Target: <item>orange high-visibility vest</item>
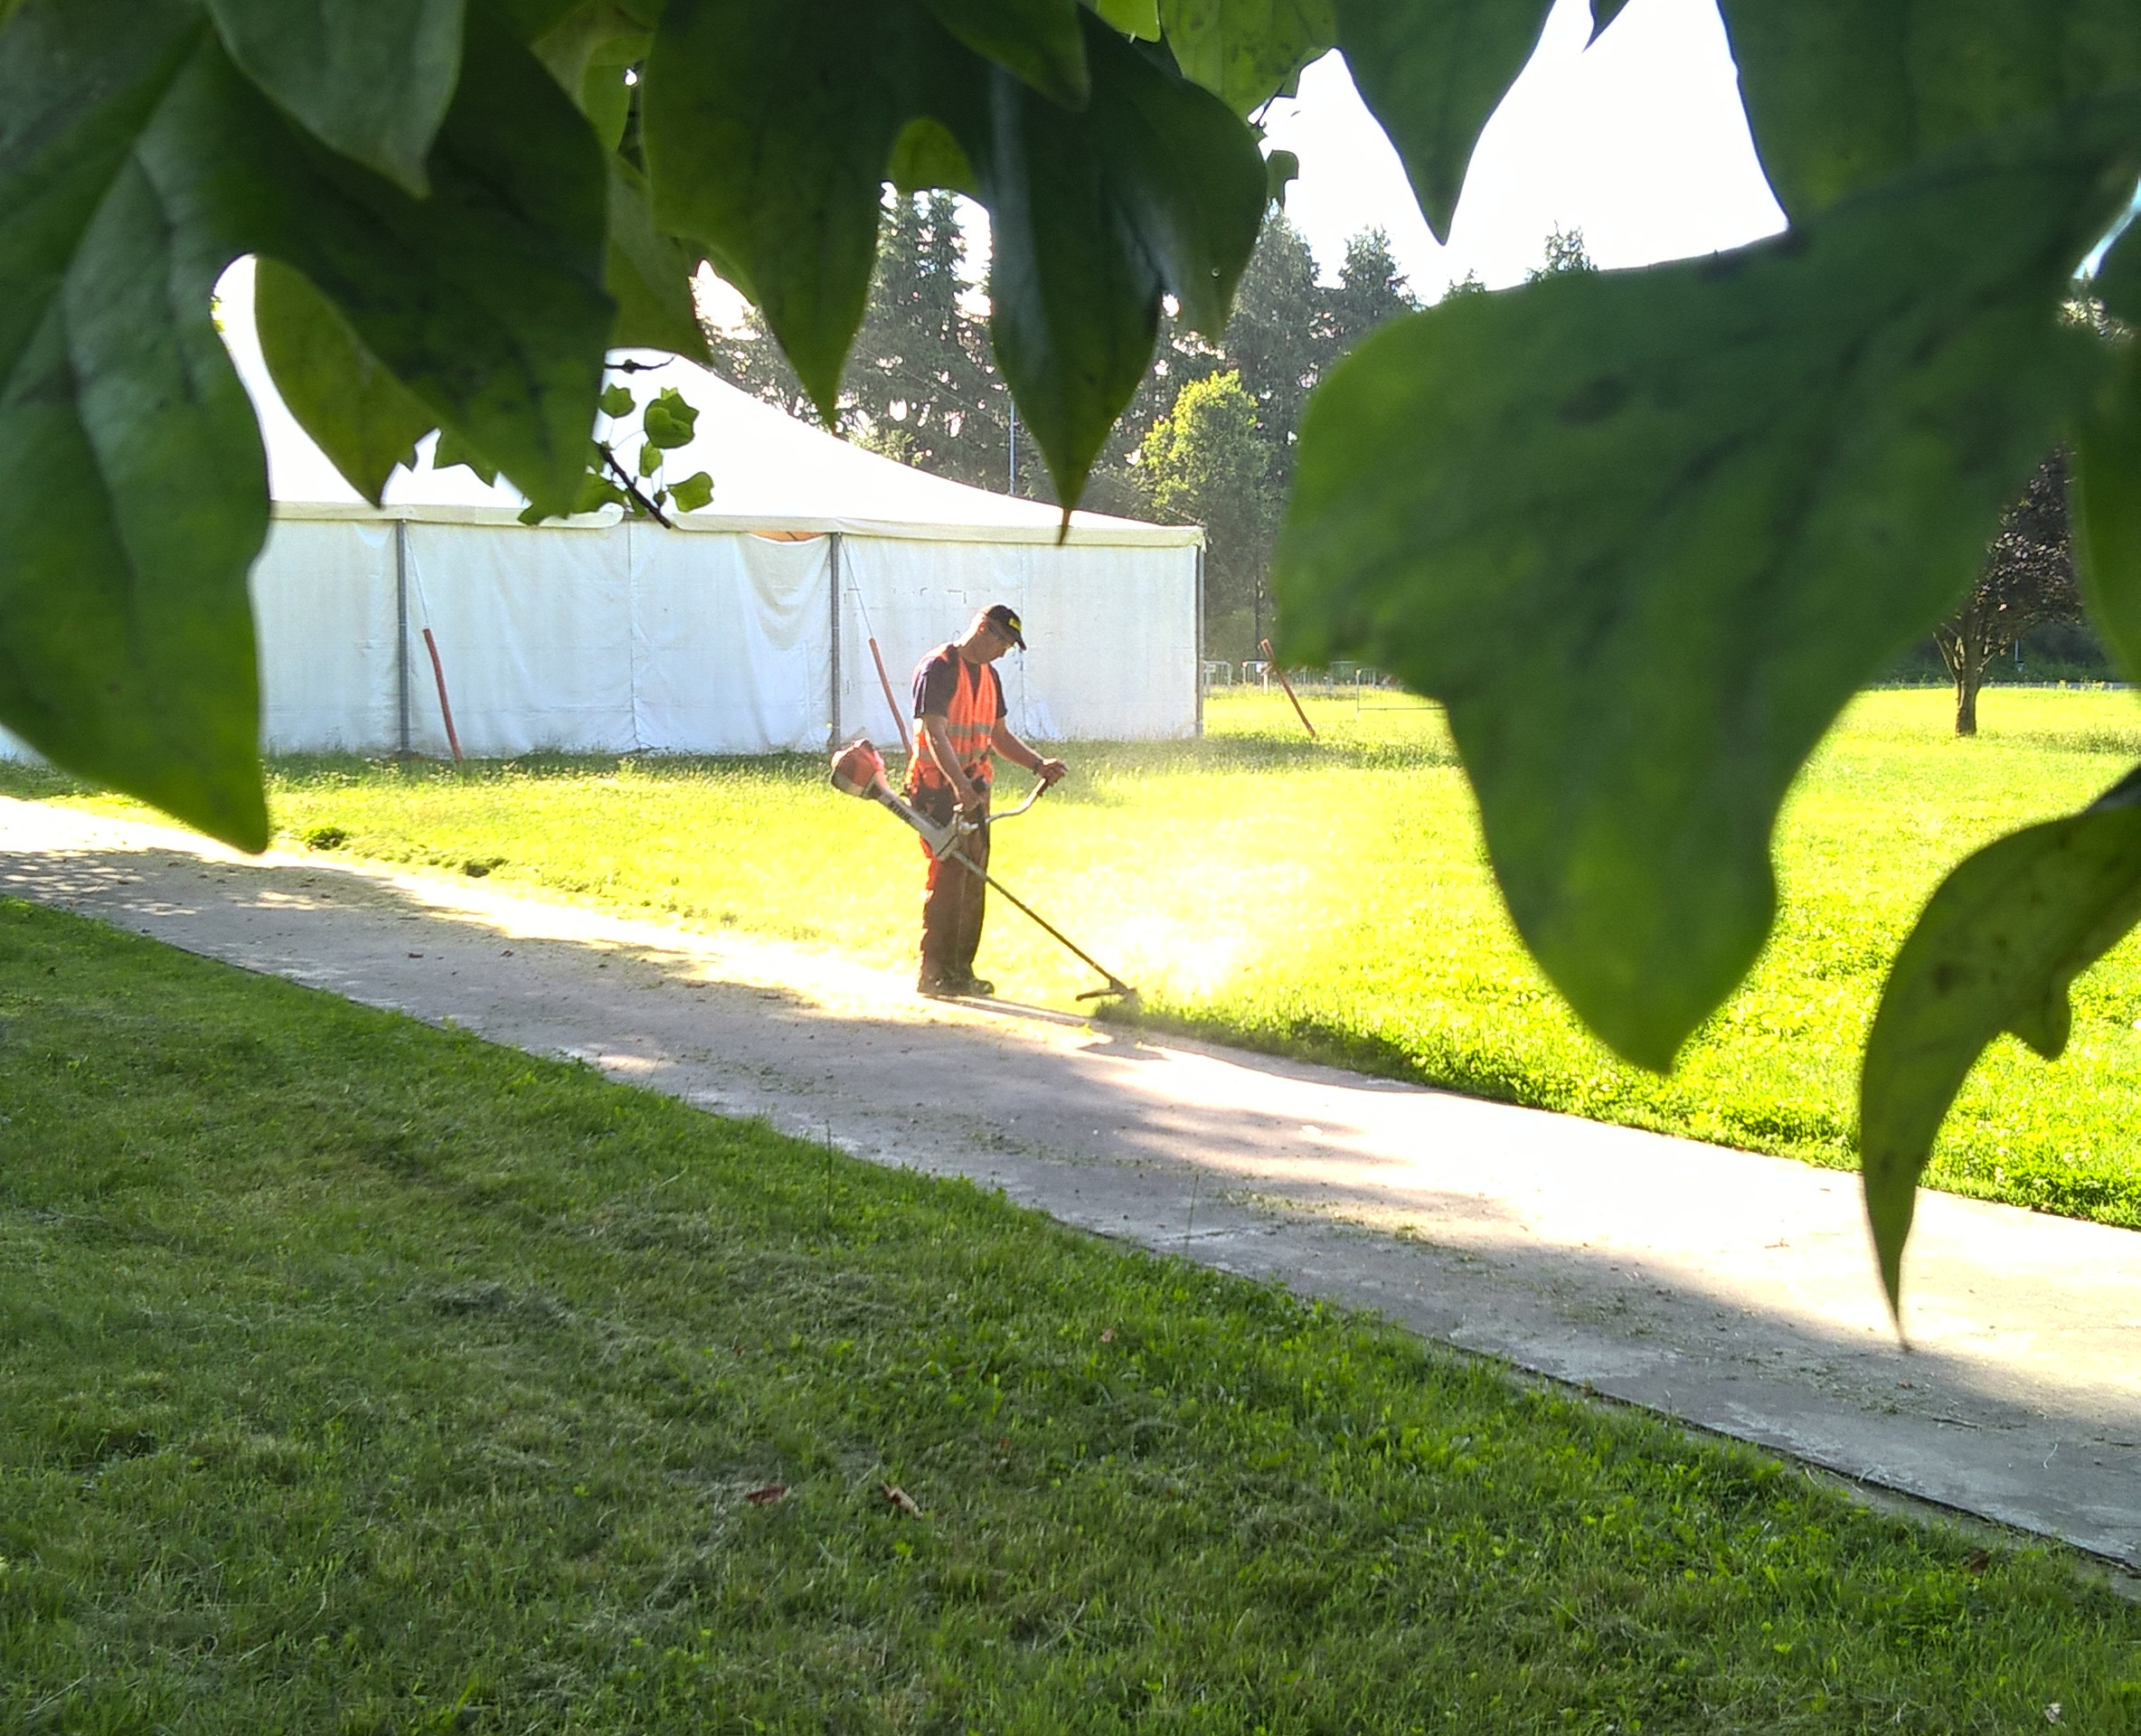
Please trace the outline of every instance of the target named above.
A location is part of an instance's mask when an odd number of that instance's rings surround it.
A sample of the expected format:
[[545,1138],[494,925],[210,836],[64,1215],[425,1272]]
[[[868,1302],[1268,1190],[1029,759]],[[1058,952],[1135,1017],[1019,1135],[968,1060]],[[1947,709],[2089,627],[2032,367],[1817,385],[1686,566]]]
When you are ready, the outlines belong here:
[[[946,712],[947,732],[955,756],[969,780],[988,787],[993,778],[992,740],[999,714],[1000,693],[995,671],[988,665],[970,663],[948,644],[936,656],[951,656],[959,677]],[[907,782],[909,791],[947,786],[947,782],[919,741]]]

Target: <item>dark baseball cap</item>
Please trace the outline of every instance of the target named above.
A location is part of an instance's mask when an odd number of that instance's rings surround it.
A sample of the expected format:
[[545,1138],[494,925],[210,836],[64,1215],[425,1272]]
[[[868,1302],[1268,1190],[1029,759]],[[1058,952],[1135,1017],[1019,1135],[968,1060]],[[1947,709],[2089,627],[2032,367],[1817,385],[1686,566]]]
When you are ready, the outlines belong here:
[[1019,617],[1008,605],[998,603],[983,610],[983,618],[1001,634],[1007,637],[1021,652],[1027,648],[1023,635],[1023,625]]

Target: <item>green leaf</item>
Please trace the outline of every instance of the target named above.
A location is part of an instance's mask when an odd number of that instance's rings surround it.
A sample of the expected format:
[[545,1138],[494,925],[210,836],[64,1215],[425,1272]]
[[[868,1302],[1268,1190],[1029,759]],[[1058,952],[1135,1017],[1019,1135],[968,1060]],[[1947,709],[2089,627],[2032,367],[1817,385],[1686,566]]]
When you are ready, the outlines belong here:
[[1592,0],[1592,28],[1589,40],[1594,42],[1614,21],[1627,4],[1627,0]]
[[1444,241],[1478,135],[1536,45],[1552,0],[1336,0],[1336,38],[1362,99],[1395,145],[1422,212],[1438,239]]
[[469,22],[460,84],[431,156],[433,193],[422,202],[301,131],[231,63],[203,11],[184,0],[29,0],[0,34],[0,266],[12,292],[0,305],[0,529],[11,553],[0,600],[6,633],[0,715],[59,763],[137,794],[230,840],[257,845],[266,837],[256,755],[258,706],[245,580],[268,524],[264,466],[250,409],[208,316],[210,289],[230,259],[248,251],[284,260],[336,305],[362,342],[437,414],[484,451],[501,453],[534,499],[553,492],[545,460],[565,438],[574,461],[561,479],[575,491],[612,310],[598,287],[603,215],[600,154],[575,113],[525,51],[476,16]]
[[643,177],[628,164],[613,155],[609,157],[609,242],[605,283],[618,309],[609,342],[614,348],[657,348],[703,363],[710,359],[703,328],[699,324],[693,283],[700,262],[697,250],[656,230],[648,212]]
[[[646,8],[615,0],[585,0],[556,8],[536,0],[532,11],[524,1],[520,10],[528,14],[508,23],[517,39],[528,43],[562,89],[593,116],[589,101],[589,82],[599,65],[615,70],[617,85],[623,90],[623,68],[645,58],[660,10],[659,5]],[[615,143],[605,137],[606,148],[615,148]],[[606,90],[599,100],[610,100]]]
[[[617,11],[612,0],[490,0],[490,10],[502,24],[516,40],[541,50],[545,38],[553,32],[570,32],[583,14],[598,12],[607,14]],[[571,79],[560,78],[571,89],[577,83],[577,68]]]
[[246,575],[269,523],[265,464],[250,403],[209,317],[210,291],[225,260],[174,221],[157,183],[154,123],[172,88],[206,40],[197,11],[177,0],[29,0],[0,35],[0,271],[11,291],[0,307],[0,721],[61,766],[129,792],[241,848],[264,848],[269,829],[257,763],[258,706]]
[[1457,297],[1372,335],[1328,377],[1308,407],[1278,577],[1288,656],[1360,656],[1447,703],[1511,914],[1542,965],[1589,1025],[1630,1060],[1660,1069],[1753,961],[1774,913],[1768,843],[1786,787],[1844,703],[1895,648],[1930,627],[1975,573],[2000,511],[2053,441],[2062,415],[2104,371],[2104,346],[2057,317],[2074,263],[2132,184],[2124,160],[2141,104],[2127,99],[1958,151],[1834,208],[1792,234],[1722,258],[1635,272],[1565,274],[1502,295]]
[[1266,156],[1267,183],[1267,195],[1269,203],[1284,208],[1288,184],[1298,178],[1300,167],[1297,153],[1284,149],[1274,149]]
[[703,242],[718,270],[756,303],[823,415],[835,413],[843,363],[866,304],[886,169],[916,174],[909,122],[927,116],[952,137],[993,214],[995,338],[1000,360],[1065,499],[1075,499],[1104,435],[1148,365],[1163,294],[1179,297],[1188,324],[1215,335],[1222,327],[1264,208],[1264,169],[1249,130],[1217,100],[1182,79],[1162,53],[1135,49],[1089,14],[1079,13],[1093,91],[1084,110],[1069,110],[954,42],[920,6],[842,0],[770,9],[738,0],[677,0],[668,9],[645,77],[645,137],[658,224]]
[[650,477],[661,467],[664,461],[663,449],[651,440],[643,443],[637,464],[637,474],[643,478]]
[[670,491],[672,502],[678,510],[688,513],[702,510],[711,503],[713,492],[713,480],[706,471],[698,471],[674,485]]
[[464,0],[206,0],[231,60],[285,110],[329,147],[390,177],[420,197],[428,189],[425,162],[456,89],[460,69]]
[[622,142],[629,118],[632,88],[624,76],[630,67],[613,63],[591,63],[583,76],[579,93],[579,104],[604,150],[616,151]]
[[885,175],[903,195],[940,188],[978,196],[978,179],[964,148],[949,129],[934,117],[923,115],[908,121],[895,139]]
[[1158,42],[1162,33],[1158,12],[1158,0],[1087,0],[1098,16],[1121,33],[1146,42]]
[[603,155],[570,102],[532,55],[476,11],[469,16],[461,82],[431,158],[433,193],[422,202],[287,131],[278,139],[271,118],[213,67],[205,67],[175,122],[186,132],[201,198],[240,250],[274,255],[303,271],[411,392],[545,510],[566,506],[577,495],[616,307],[602,288],[608,212]]
[[451,429],[441,429],[430,461],[435,471],[458,466],[467,467],[486,486],[495,486],[498,470],[479,454]]
[[925,4],[947,31],[972,50],[999,64],[1050,99],[1070,108],[1083,107],[1090,89],[1078,0],[925,0]]
[[261,259],[256,269],[254,316],[261,349],[278,392],[298,423],[329,458],[344,479],[376,507],[387,481],[396,465],[415,467],[414,445],[436,425],[437,418],[372,354],[335,308],[299,273],[272,259]]
[[1087,25],[1094,91],[1086,111],[1070,114],[999,73],[992,74],[989,133],[967,140],[992,216],[992,336],[996,356],[1065,505],[1076,502],[1104,439],[1150,365],[1163,294],[1177,297],[1184,323],[1214,338],[1223,330],[1266,206],[1266,170],[1250,131],[1216,99],[1096,23]]
[[1721,0],[1758,151],[1778,200],[1795,221],[1954,145],[2141,78],[2141,9],[2127,0],[1945,0],[1938,5],[1898,5],[1892,0]]
[[1860,1136],[1867,1212],[1891,1308],[1900,1305],[1901,1256],[1911,1227],[1917,1185],[1945,1115],[1981,1052],[2003,1031],[2013,1032],[2049,1061],[2062,1052],[2071,1024],[2069,986],[2141,920],[2141,771],[2129,776],[2081,815],[2031,827],[1999,840],[1964,861],[1937,890],[1892,966],[1869,1038],[1862,1071]]
[[2106,254],[2091,284],[2092,293],[2103,302],[2108,313],[2130,326],[2141,326],[2141,224],[2131,223]]
[[1086,0],[1098,18],[1126,36],[1135,36],[1142,42],[1160,42],[1160,0]]
[[692,439],[699,410],[673,388],[665,388],[656,399],[648,403],[643,415],[643,430],[649,446],[665,450],[673,449],[689,444]]
[[2073,546],[2087,610],[2130,679],[2141,667],[2141,349],[2128,343],[2115,372],[2076,421],[2070,497]]
[[593,514],[612,504],[632,511],[633,504],[625,491],[593,469],[583,470],[580,485],[565,512],[548,512],[532,503],[518,514],[521,523],[532,525],[554,518]]
[[614,419],[629,414],[636,407],[636,400],[629,389],[620,383],[613,383],[605,388],[599,400],[599,408],[603,415]]
[[961,52],[915,8],[884,0],[797,0],[772,6],[748,0],[676,0],[668,7],[648,61],[642,90],[643,136],[657,226],[704,244],[722,275],[755,302],[824,417],[834,419],[842,365],[864,310],[875,251],[881,188],[896,138],[915,108],[912,61],[919,38],[953,55]]
[[1238,113],[1247,115],[1270,99],[1302,66],[1332,48],[1338,33],[1333,0],[1160,0],[1158,13],[1167,43],[1184,76],[1217,95]]

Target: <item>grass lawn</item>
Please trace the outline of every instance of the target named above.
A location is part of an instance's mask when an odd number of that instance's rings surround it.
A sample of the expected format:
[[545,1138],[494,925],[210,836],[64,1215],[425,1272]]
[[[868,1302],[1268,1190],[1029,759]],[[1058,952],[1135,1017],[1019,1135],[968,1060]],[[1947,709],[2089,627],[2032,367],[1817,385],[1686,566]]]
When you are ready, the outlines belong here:
[[[1393,695],[1358,713],[1352,700],[1309,701],[1324,739],[1311,744],[1278,695],[1216,698],[1203,742],[1069,748],[1075,777],[996,839],[998,873],[1095,955],[1146,990],[1146,1015],[1162,1024],[1522,1102],[1837,1165],[1853,1165],[1856,1061],[1888,960],[1928,895],[1953,863],[1994,835],[2084,804],[2141,757],[2141,709],[2127,692],[1998,688],[1985,693],[1980,737],[1957,741],[1945,689],[1885,690],[1859,700],[1799,783],[1778,839],[1784,920],[1751,978],[1663,1079],[1622,1065],[1581,1031],[1515,941],[1480,851],[1474,806],[1436,709]],[[917,846],[891,819],[831,790],[815,757],[763,760],[551,760],[467,769],[286,762],[273,778],[274,813],[289,839],[339,837],[341,850],[398,863],[488,873],[519,886],[825,944],[890,964],[911,959],[920,873]],[[2049,1068],[2010,1038],[1995,1045],[1963,1093],[1936,1157],[1937,1186],[2141,1227],[2141,1118],[2131,1112],[2141,1058],[2141,943],[2127,941],[2078,985],[2075,1033],[2066,1059]],[[1014,912],[998,905],[980,962],[1009,995],[1063,1004],[1093,979]],[[0,775],[0,788],[108,804],[19,769]]]
[[1983,1731],[2132,1730],[2141,1715],[2141,1611],[2080,1577],[2058,1552],[1996,1549],[1866,1512],[1774,1460],[1512,1380],[1364,1321],[1070,1232],[967,1186],[882,1170],[549,1063],[15,903],[0,907],[0,1729],[13,1732],[816,1731]]

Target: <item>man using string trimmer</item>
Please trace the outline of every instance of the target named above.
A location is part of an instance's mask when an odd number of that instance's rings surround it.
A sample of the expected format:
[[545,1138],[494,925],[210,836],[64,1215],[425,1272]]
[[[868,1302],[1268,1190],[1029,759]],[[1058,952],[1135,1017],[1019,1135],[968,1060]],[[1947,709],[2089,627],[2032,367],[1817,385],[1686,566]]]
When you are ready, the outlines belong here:
[[918,992],[929,996],[990,995],[995,985],[972,974],[983,927],[986,881],[989,844],[987,819],[994,752],[1034,773],[1049,787],[1066,774],[1066,765],[1037,752],[1010,731],[1002,685],[993,664],[1011,649],[1025,650],[1021,619],[1001,602],[976,613],[963,637],[929,653],[916,668],[913,684],[917,745],[905,784],[910,803],[938,826],[950,826],[956,816],[976,825],[960,849],[973,868],[924,848],[929,863],[921,934]]

